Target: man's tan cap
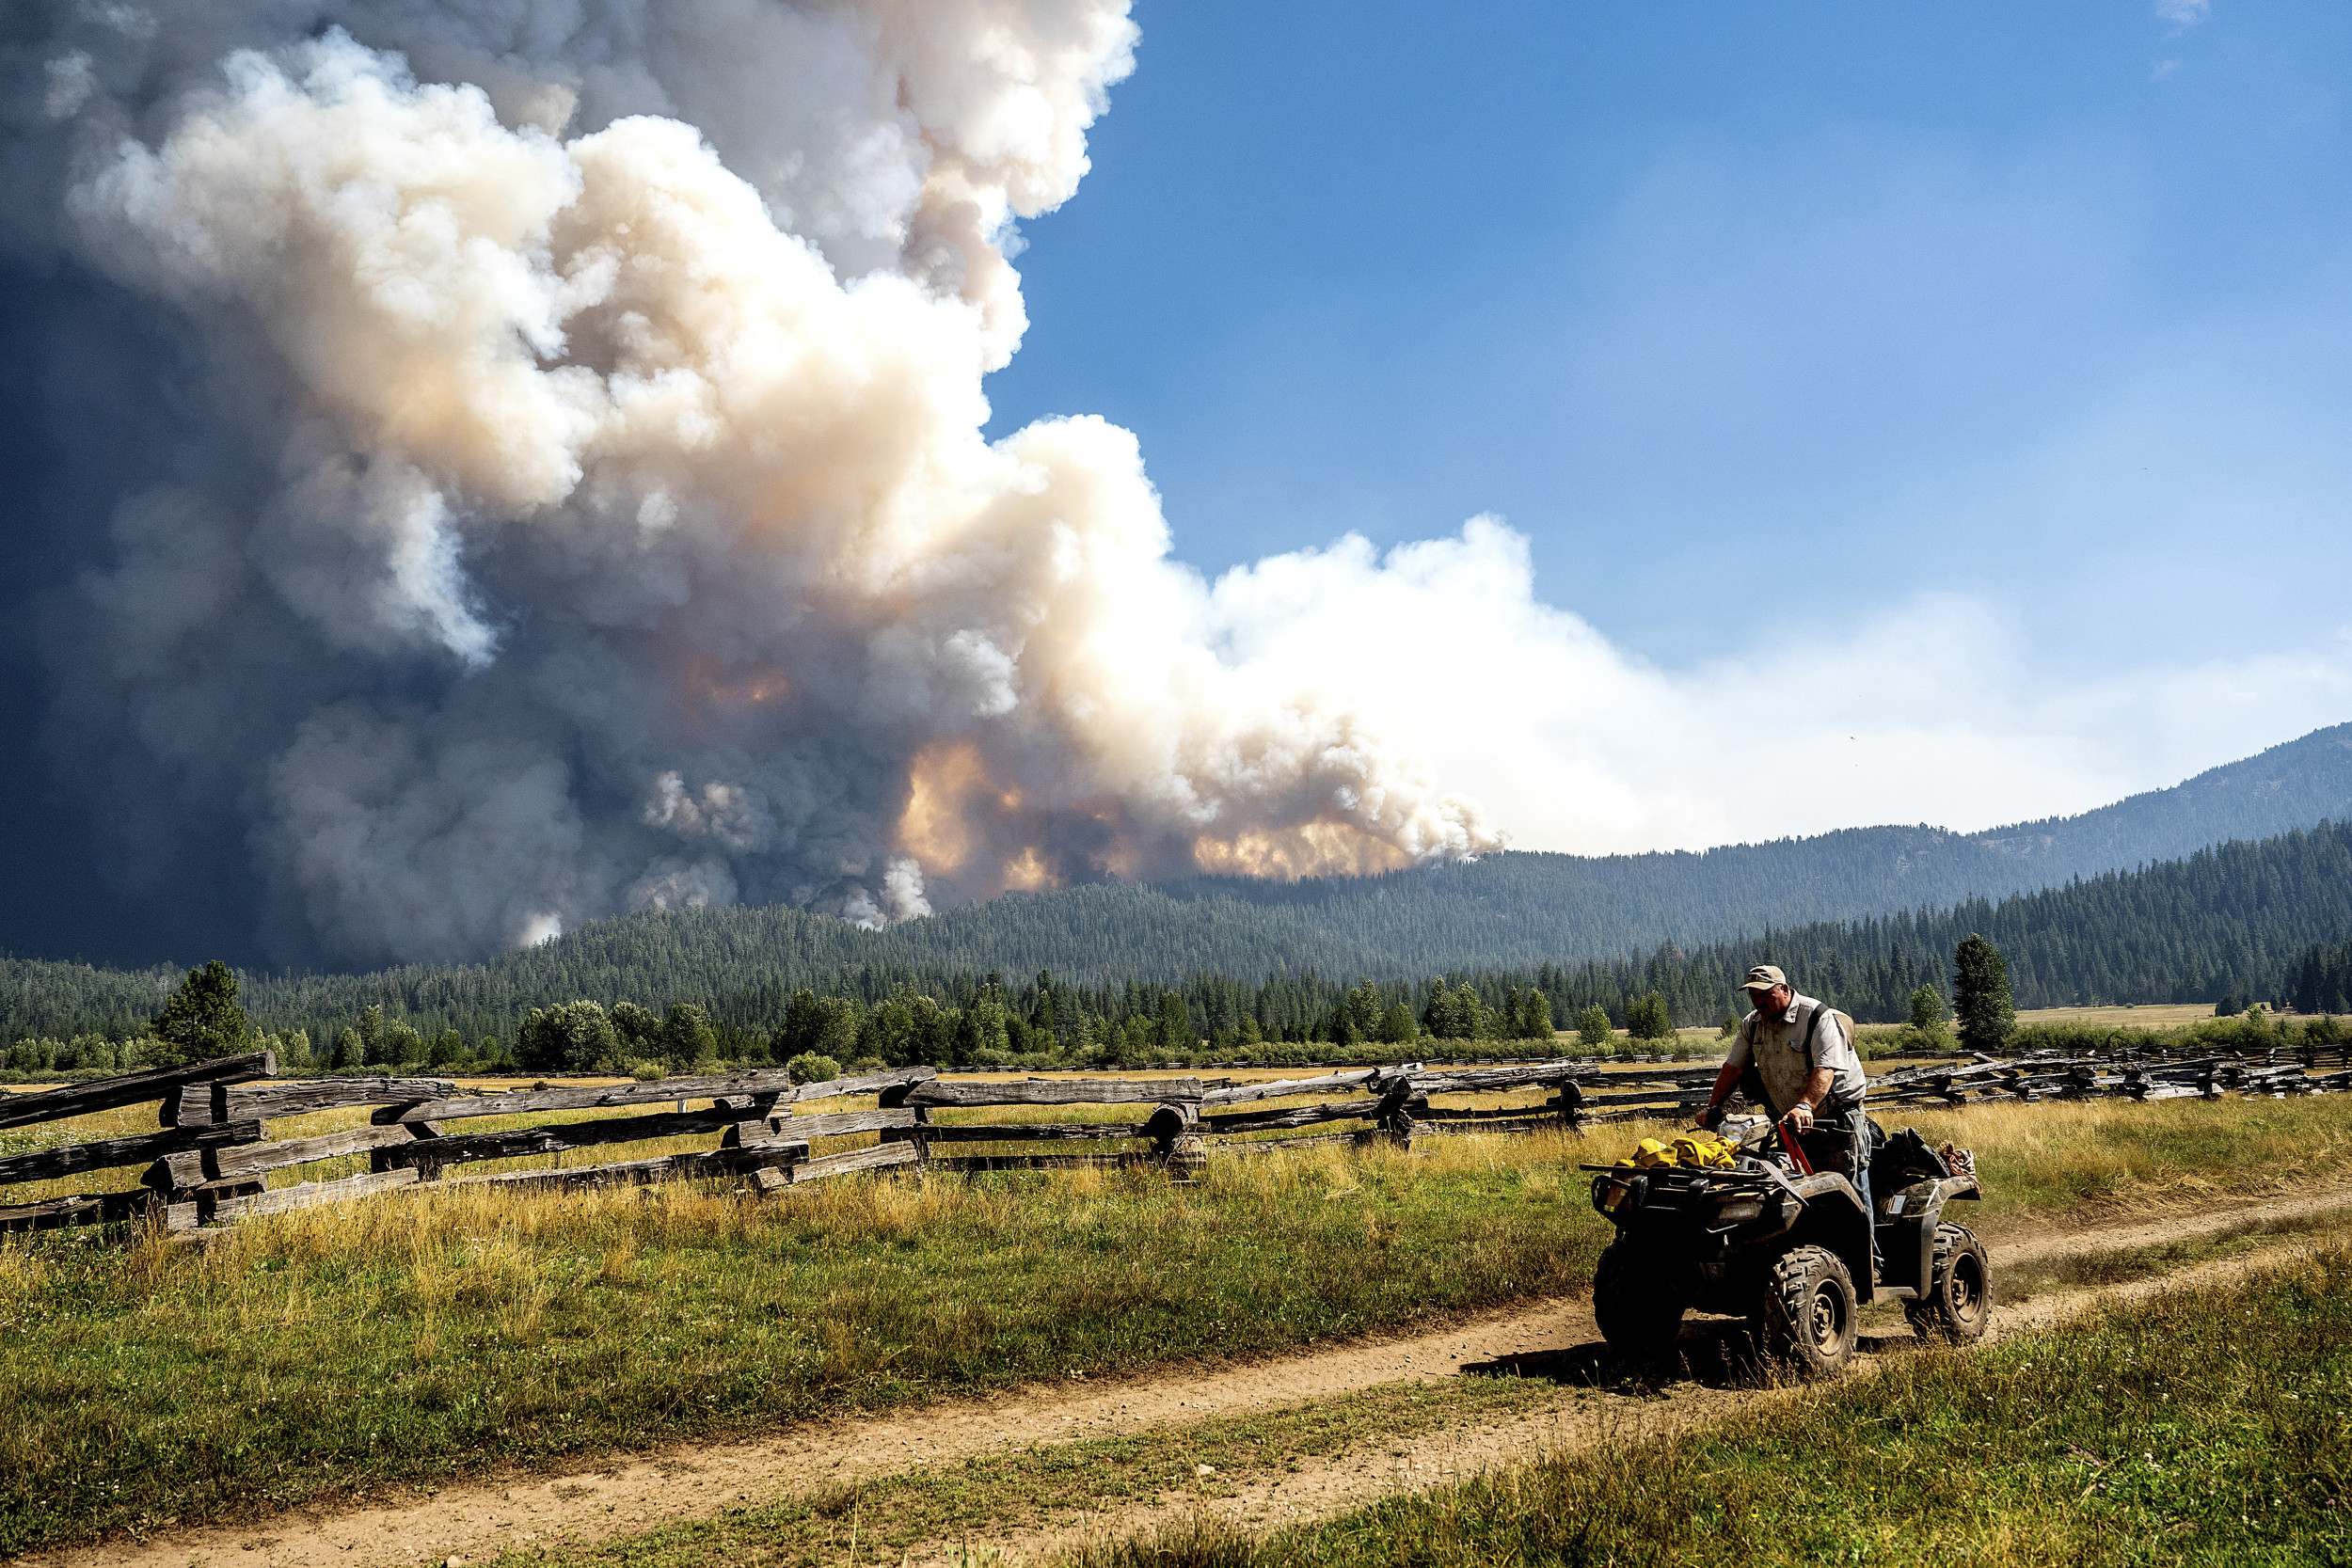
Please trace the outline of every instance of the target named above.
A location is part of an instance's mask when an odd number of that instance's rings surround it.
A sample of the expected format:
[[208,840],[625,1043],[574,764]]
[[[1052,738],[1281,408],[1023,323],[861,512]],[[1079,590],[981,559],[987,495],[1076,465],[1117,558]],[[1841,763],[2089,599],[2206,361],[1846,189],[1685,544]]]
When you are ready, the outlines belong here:
[[1781,968],[1768,964],[1752,967],[1747,973],[1746,978],[1739,989],[1754,991],[1767,991],[1788,983]]

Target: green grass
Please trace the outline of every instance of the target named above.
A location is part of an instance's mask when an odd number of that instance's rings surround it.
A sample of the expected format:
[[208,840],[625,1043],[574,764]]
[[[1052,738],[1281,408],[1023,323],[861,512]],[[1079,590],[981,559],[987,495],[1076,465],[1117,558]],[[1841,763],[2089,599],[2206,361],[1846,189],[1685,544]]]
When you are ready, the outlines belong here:
[[1845,1382],[1703,1433],[1570,1456],[1380,1504],[1351,1515],[1256,1542],[1212,1525],[1082,1552],[1079,1568],[1348,1568],[1382,1565],[1731,1563],[2037,1564],[2341,1564],[2352,1552],[2352,1252],[2334,1251],[2227,1287],[2169,1292],[2084,1323],[1971,1352],[1926,1351],[1883,1375]]
[[[1623,1124],[1591,1137],[1438,1138],[1411,1153],[1326,1148],[1214,1162],[1202,1185],[1175,1187],[1148,1172],[848,1179],[762,1203],[696,1184],[566,1196],[430,1189],[240,1226],[204,1253],[60,1235],[0,1243],[0,1553],[183,1520],[231,1518],[370,1489],[432,1483],[505,1464],[534,1465],[1042,1380],[1264,1354],[1584,1288],[1606,1235],[1575,1164],[1614,1155],[1650,1129]],[[1918,1120],[1976,1148],[1992,1196],[1969,1220],[1996,1229],[2081,1213],[2296,1186],[2340,1172],[2352,1139],[2352,1100],[1989,1107]]]
[[0,1552],[177,1519],[223,1517],[358,1488],[437,1480],[501,1461],[538,1461],[1155,1363],[1256,1354],[1583,1284],[1602,1240],[1572,1165],[1581,1149],[1561,1139],[1453,1144],[1428,1155],[1273,1155],[1189,1188],[1147,1172],[841,1182],[764,1204],[686,1184],[570,1197],[437,1191],[288,1216],[230,1233],[207,1255],[57,1241],[0,1250]]

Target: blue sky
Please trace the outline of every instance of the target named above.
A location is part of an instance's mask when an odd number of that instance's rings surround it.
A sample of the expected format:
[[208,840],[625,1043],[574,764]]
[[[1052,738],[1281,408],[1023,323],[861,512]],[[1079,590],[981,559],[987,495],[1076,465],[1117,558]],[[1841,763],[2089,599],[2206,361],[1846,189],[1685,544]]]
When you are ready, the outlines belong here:
[[[2025,6],[1492,5],[1457,12],[1373,4],[1144,4],[1138,67],[1090,135],[1094,169],[1073,202],[1025,228],[1029,337],[989,388],[1000,433],[1044,414],[1097,412],[1138,431],[1183,558],[1208,573],[1358,532],[1381,550],[1496,513],[1529,542],[1535,598],[1588,624],[1636,668],[1701,685],[1840,619],[1957,614],[1986,641],[2010,700],[2066,699],[2042,718],[2069,757],[1982,794],[1923,800],[1950,817],[2082,809],[2120,788],[2151,786],[2352,713],[2348,416],[2352,411],[2352,169],[2344,101],[2352,9],[2313,5]],[[1726,830],[1810,829],[1803,812]],[[2152,719],[2188,699],[2221,711]],[[1892,697],[1855,722],[1899,719]]]

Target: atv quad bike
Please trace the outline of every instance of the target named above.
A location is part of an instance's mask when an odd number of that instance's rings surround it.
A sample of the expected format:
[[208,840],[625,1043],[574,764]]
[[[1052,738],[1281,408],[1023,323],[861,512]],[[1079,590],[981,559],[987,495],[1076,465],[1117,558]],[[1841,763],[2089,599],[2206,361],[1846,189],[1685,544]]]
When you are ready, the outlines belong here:
[[1757,1117],[1722,1129],[1739,1153],[1724,1168],[1597,1166],[1591,1201],[1617,1230],[1595,1271],[1594,1300],[1599,1329],[1613,1349],[1643,1359],[1662,1354],[1674,1343],[1686,1310],[1746,1317],[1761,1351],[1806,1376],[1841,1371],[1854,1353],[1857,1307],[1880,1295],[1902,1300],[1914,1330],[1962,1343],[1980,1338],[1990,1322],[1989,1270],[1984,1249],[1969,1230],[1942,1217],[1947,1201],[1981,1197],[1973,1171],[1956,1171],[1913,1129],[1877,1141],[1869,1170],[1883,1269],[1873,1271],[1870,1229],[1856,1187],[1840,1174],[1803,1172],[1769,1119]]

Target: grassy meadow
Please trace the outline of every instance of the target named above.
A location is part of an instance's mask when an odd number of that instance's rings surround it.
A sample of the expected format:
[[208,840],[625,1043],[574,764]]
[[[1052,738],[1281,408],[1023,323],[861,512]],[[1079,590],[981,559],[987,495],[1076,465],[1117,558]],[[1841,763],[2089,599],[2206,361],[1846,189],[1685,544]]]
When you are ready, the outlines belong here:
[[2226,1285],[2171,1291],[2062,1327],[1968,1352],[1924,1347],[1897,1372],[1803,1390],[1758,1419],[1736,1420],[1672,1439],[1601,1448],[1385,1502],[1338,1519],[1257,1540],[1211,1525],[1082,1551],[1075,1568],[1510,1568],[1521,1564],[1730,1562],[1763,1567],[1836,1562],[1936,1565],[2337,1564],[2352,1555],[2352,1254],[2338,1248]]
[[[443,1186],[249,1222],[194,1250],[155,1236],[39,1235],[0,1243],[0,1378],[17,1396],[0,1409],[0,1553],[180,1519],[229,1517],[338,1494],[759,1428],[782,1421],[1187,1360],[1248,1356],[1583,1288],[1606,1236],[1576,1164],[1616,1154],[1657,1127],[1625,1123],[1591,1134],[1432,1138],[1414,1150],[1326,1147],[1214,1160],[1200,1184],[1171,1184],[1153,1171],[883,1175],[819,1183],[762,1202],[715,1181],[556,1196]],[[2250,1196],[2335,1179],[2352,1147],[2352,1100],[1993,1105],[1915,1117],[1925,1132],[1974,1146],[1991,1193],[1975,1221],[1992,1232],[2060,1219]]]

